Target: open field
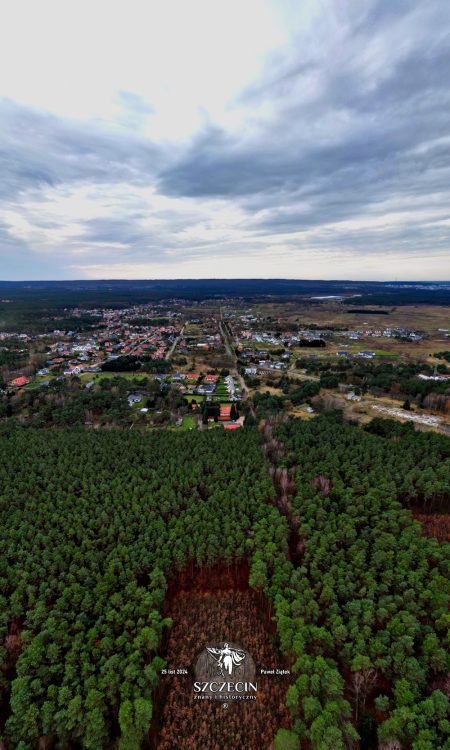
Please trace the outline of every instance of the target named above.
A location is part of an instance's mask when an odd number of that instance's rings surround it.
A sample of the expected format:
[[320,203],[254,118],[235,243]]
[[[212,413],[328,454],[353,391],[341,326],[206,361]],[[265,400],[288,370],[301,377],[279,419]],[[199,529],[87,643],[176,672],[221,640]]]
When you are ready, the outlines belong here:
[[409,342],[386,338],[362,337],[357,341],[350,341],[344,338],[332,341],[328,340],[326,348],[317,349],[301,348],[296,347],[294,351],[297,358],[306,357],[314,355],[319,359],[335,358],[340,350],[355,355],[362,351],[368,351],[375,352],[376,360],[386,359],[398,362],[411,362],[420,361],[433,364],[438,361],[433,355],[438,351],[450,348],[449,340],[435,338]]
[[450,328],[450,311],[448,307],[435,305],[410,305],[386,307],[368,306],[370,310],[379,309],[380,315],[370,314],[366,315],[353,312],[348,304],[332,301],[326,301],[319,304],[298,304],[294,303],[263,305],[255,305],[253,312],[264,317],[308,327],[308,323],[320,326],[333,326],[353,328],[364,326],[376,327],[381,326],[416,328],[430,334],[437,333],[438,328]]
[[200,403],[205,400],[203,399],[206,398],[202,395],[192,395],[188,394],[190,395],[185,395],[184,398],[190,403],[193,401],[197,401],[195,402]]

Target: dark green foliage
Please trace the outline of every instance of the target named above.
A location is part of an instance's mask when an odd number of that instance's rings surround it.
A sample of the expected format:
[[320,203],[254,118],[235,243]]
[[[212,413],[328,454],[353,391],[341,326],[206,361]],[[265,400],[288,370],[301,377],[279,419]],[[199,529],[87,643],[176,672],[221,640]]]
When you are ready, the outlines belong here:
[[[336,385],[326,385],[326,383],[346,383],[350,385],[360,387],[363,392],[370,390],[376,393],[389,393],[397,397],[403,395],[407,400],[414,401],[421,406],[431,406],[436,409],[446,410],[446,399],[450,396],[450,385],[448,381],[423,380],[417,376],[421,373],[432,375],[434,368],[424,363],[403,363],[396,365],[389,362],[378,363],[370,361],[340,359],[336,362],[329,362],[299,358],[296,363],[297,369],[305,369],[308,374],[320,375],[320,383],[325,387],[336,387]],[[445,367],[441,366],[441,371],[447,372]]]
[[384,305],[388,306],[399,305],[450,305],[450,291],[443,284],[441,288],[426,288],[414,289],[411,284],[410,288],[400,286],[396,287],[393,283],[388,290],[380,285],[381,291],[374,291],[352,299],[347,299],[346,303],[350,305]]
[[270,414],[275,414],[278,412],[283,411],[287,397],[270,394],[269,392],[263,393],[258,391],[254,394],[253,401],[257,417],[259,418],[263,418]]
[[450,351],[446,350],[447,351],[441,351],[435,354],[436,359],[437,358],[447,360],[445,361],[450,362]]
[[320,389],[320,383],[313,381],[304,381],[299,385],[289,392],[289,398],[293,404],[299,404],[311,398],[319,393]]
[[161,373],[169,372],[173,369],[170,362],[163,360],[154,360],[148,355],[132,356],[134,355],[124,355],[105,361],[102,365],[102,370],[106,372],[118,372],[137,371],[141,370],[146,372]]
[[300,746],[300,742],[298,736],[294,733],[288,730],[284,729],[280,729],[277,733],[274,744],[274,750],[299,750]]
[[27,363],[29,354],[28,349],[24,348],[24,344],[18,339],[11,338],[0,342],[0,367],[6,366],[11,370],[23,366]]
[[271,414],[275,414],[284,410],[290,403],[297,405],[309,400],[314,396],[318,394],[320,390],[320,383],[310,380],[306,380],[300,384],[295,384],[288,392],[281,396],[272,394],[268,392],[264,393],[258,391],[254,394],[253,399],[256,413],[259,418],[264,418]]
[[152,421],[160,423],[173,421],[187,413],[189,406],[186,400],[176,387],[138,372],[133,378],[127,378],[111,373],[110,377],[98,377],[93,375],[88,387],[76,375],[69,379],[53,380],[47,385],[25,389],[11,399],[6,396],[0,399],[0,417],[15,416],[21,415],[25,426],[39,427],[91,425],[129,426],[140,413],[130,407],[126,399],[130,392],[139,394],[143,398],[138,404],[138,408],[145,407],[156,410]]
[[356,308],[352,310],[351,309],[346,311],[346,312],[351,314],[374,315],[388,315],[390,311],[377,309],[361,308]]
[[400,740],[403,748],[446,748],[450,739],[449,700],[437,686],[444,685],[450,664],[447,632],[450,621],[448,616],[450,545],[421,537],[419,527],[397,500],[413,505],[446,505],[450,499],[450,441],[443,436],[405,431],[393,440],[380,438],[329,418],[320,417],[309,422],[291,420],[277,429],[273,438],[284,446],[280,465],[296,472],[296,492],[290,512],[303,553],[300,565],[291,575],[289,584],[275,597],[279,633],[283,651],[290,656],[297,679],[287,693],[297,732],[310,740],[312,748],[356,748],[348,699],[367,739],[373,736],[373,722],[366,714],[374,699],[387,718],[379,730],[379,739],[385,742]]
[[392,438],[415,432],[413,423],[402,423],[394,419],[379,417],[374,417],[364,428],[365,431],[381,437]]
[[139,390],[149,383],[147,378],[137,378],[132,381],[117,377],[113,377],[96,381],[91,389],[87,389],[75,375],[71,380],[53,381],[48,385],[26,390],[14,398],[12,407],[14,415],[26,412],[28,419],[27,424],[38,427],[51,426],[69,426],[82,425],[95,419],[102,423],[125,424],[129,419],[130,412],[126,397],[131,388]]
[[[151,698],[161,664],[157,651],[162,631],[169,624],[160,615],[168,574],[189,564],[208,565],[222,559],[230,563],[246,554],[246,536],[268,517],[272,535],[279,526],[279,547],[285,556],[285,522],[277,511],[263,501],[273,492],[256,431],[175,434],[167,431],[144,435],[126,431],[47,431],[4,428],[0,437],[0,499],[2,538],[0,554],[1,600],[0,643],[9,634],[20,633],[20,651],[10,697],[10,714],[5,731],[12,747],[36,747],[38,737],[46,735],[66,745],[69,740],[95,750],[110,747],[115,732],[121,733],[120,748],[138,748],[151,717]],[[11,654],[3,650],[4,669],[11,670]]]
[[339,375],[333,374],[321,373],[320,378],[320,386],[324,388],[333,389],[339,387]]
[[300,339],[299,346],[302,348],[325,348],[326,344],[325,340],[321,339],[317,338],[319,339]]
[[158,652],[164,630],[171,625],[161,615],[168,577],[185,568],[251,558],[250,582],[275,620],[280,647],[296,676],[286,699],[292,715],[292,729],[278,732],[274,748],[298,748],[300,737],[313,750],[357,750],[359,729],[362,748],[372,748],[377,724],[379,742],[388,747],[398,739],[407,750],[435,750],[448,747],[450,726],[446,679],[449,669],[449,545],[423,538],[406,505],[448,509],[450,482],[450,441],[445,437],[373,420],[370,432],[341,423],[337,418],[319,417],[308,422],[291,419],[274,426],[270,419],[261,433],[275,473],[288,495],[282,499],[287,518],[272,504],[274,489],[257,431],[249,427],[232,434],[219,430],[192,433],[70,430],[47,431],[4,426],[0,433],[0,520],[3,528],[0,555],[0,643],[16,644],[2,650],[4,677],[0,687],[9,706],[6,732],[11,748],[34,750],[44,734],[53,745],[98,749],[139,750],[152,717],[152,696],[162,664]]

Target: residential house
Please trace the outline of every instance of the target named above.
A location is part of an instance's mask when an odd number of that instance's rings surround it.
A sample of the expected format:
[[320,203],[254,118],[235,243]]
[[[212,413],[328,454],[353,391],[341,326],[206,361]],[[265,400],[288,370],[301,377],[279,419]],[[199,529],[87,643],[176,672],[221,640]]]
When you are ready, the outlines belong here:
[[28,378],[24,376],[20,376],[10,381],[10,386],[16,387],[20,388],[26,385],[30,382],[29,378]]
[[128,400],[128,404],[131,408],[134,404],[141,402],[143,398],[141,394],[130,394],[127,399]]

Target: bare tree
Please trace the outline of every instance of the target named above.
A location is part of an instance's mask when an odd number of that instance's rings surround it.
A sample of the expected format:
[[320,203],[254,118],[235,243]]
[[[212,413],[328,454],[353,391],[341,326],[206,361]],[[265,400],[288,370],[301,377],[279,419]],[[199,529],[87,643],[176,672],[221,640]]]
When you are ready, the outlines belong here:
[[402,746],[399,740],[398,740],[394,738],[392,739],[386,740],[380,743],[379,742],[378,750],[402,750]]
[[323,495],[327,497],[330,493],[332,489],[332,481],[328,478],[322,475],[319,475],[311,480],[311,484]]
[[359,707],[364,710],[367,698],[377,681],[378,674],[376,669],[372,668],[368,668],[364,669],[361,669],[353,673],[352,678],[352,691],[354,696],[355,712],[355,721],[358,722]]

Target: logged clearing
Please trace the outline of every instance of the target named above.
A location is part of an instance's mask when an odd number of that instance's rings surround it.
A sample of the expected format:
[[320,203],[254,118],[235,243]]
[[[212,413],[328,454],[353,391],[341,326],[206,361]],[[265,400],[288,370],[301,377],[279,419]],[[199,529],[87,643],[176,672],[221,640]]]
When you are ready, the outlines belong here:
[[[285,705],[285,697],[290,677],[273,675],[260,676],[259,668],[276,669],[283,666],[282,659],[273,644],[271,635],[263,623],[265,617],[256,593],[248,589],[246,575],[233,580],[228,571],[205,577],[203,583],[210,587],[202,589],[202,576],[194,589],[185,588],[172,596],[166,615],[173,619],[166,656],[168,667],[187,667],[190,673],[185,676],[167,676],[161,679],[162,714],[159,735],[152,746],[160,750],[199,750],[221,750],[225,747],[242,750],[265,750],[271,747],[277,729],[290,726],[289,715]],[[241,644],[252,656],[256,664],[258,692],[256,701],[235,701],[224,708],[220,701],[194,701],[192,663],[205,646],[229,640]]]

